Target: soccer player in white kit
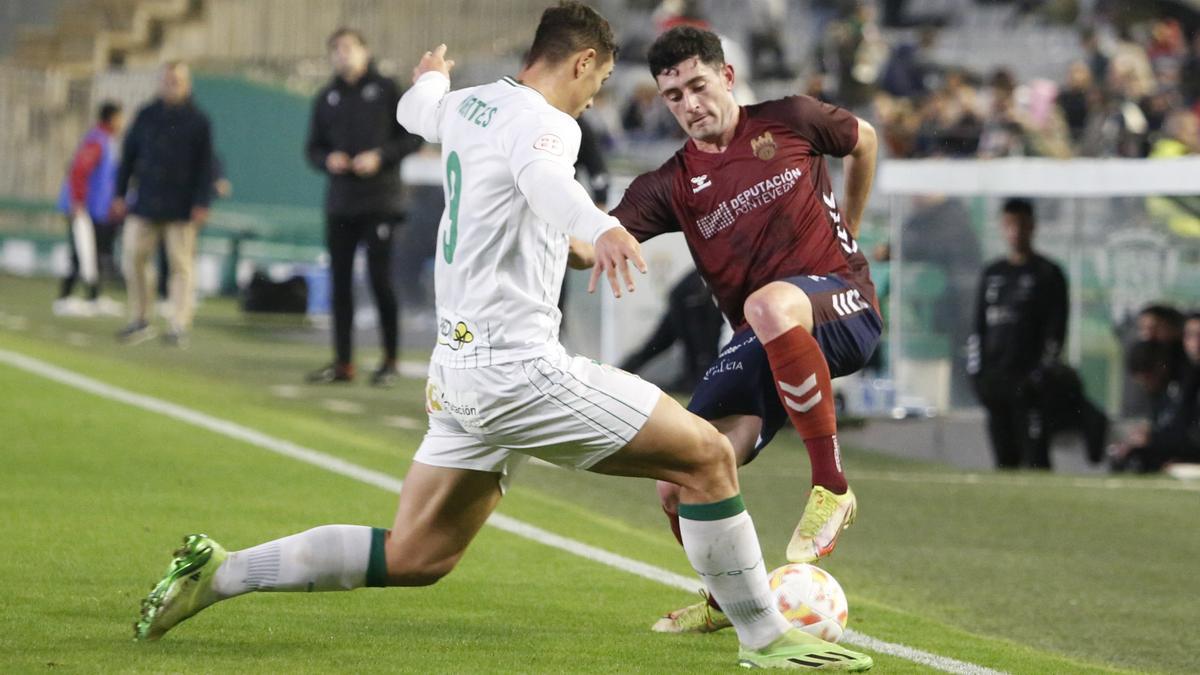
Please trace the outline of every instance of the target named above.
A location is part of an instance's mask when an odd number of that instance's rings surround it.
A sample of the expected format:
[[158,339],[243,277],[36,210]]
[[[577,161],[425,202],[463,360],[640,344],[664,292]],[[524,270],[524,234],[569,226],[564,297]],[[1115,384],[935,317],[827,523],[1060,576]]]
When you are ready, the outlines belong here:
[[545,11],[520,76],[451,93],[445,44],[425,54],[414,72],[414,86],[402,97],[396,114],[403,127],[441,146],[446,206],[440,224],[436,268],[438,331],[426,392],[429,428],[406,477],[392,529],[350,525],[326,525],[240,551],[228,552],[206,535],[188,535],[165,576],[145,600],[135,635],[152,640],[214,602],[252,591],[327,591],[372,586],[419,586],[432,584],[451,571],[501,498],[515,464],[530,455],[564,467],[671,481],[681,486],[681,528],[688,559],[735,624],[741,646],[739,663],[753,667],[859,670],[871,667],[870,658],[793,629],[772,602],[757,535],[740,497],[732,448],[724,436],[652,385],[628,373],[565,352],[558,340],[558,295],[572,236],[594,245],[596,261],[591,288],[604,273],[616,295],[633,290],[628,261],[644,270],[637,242],[616,220],[596,208],[572,173],[581,134],[574,118],[586,108],[612,69],[616,48],[608,23],[593,10],[573,1]]

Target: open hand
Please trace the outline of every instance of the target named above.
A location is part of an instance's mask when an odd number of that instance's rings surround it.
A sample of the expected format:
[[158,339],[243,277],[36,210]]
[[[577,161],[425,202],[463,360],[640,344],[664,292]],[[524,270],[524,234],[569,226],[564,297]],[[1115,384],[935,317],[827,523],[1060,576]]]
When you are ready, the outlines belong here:
[[599,278],[603,273],[607,277],[614,296],[619,298],[622,294],[621,281],[630,293],[636,290],[627,264],[632,261],[635,267],[644,274],[647,268],[640,251],[640,243],[623,227],[615,227],[606,231],[595,241],[593,254],[594,260],[593,270],[588,288],[589,293],[594,292]]

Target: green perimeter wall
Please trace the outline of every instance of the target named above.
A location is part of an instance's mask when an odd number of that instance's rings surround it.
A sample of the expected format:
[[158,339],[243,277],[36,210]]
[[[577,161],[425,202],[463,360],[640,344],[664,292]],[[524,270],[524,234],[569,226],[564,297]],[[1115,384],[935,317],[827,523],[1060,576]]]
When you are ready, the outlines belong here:
[[321,209],[323,201],[324,178],[308,166],[303,153],[310,113],[310,100],[283,89],[228,76],[197,75],[194,84],[194,95],[199,105],[208,113],[213,124],[216,148],[234,191],[230,203],[274,204]]

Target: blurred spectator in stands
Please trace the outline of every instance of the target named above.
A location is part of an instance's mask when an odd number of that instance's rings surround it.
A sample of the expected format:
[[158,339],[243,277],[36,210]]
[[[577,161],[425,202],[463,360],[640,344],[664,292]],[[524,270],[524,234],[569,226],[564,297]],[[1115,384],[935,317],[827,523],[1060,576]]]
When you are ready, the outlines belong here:
[[1191,367],[1196,368],[1200,368],[1200,312],[1192,312],[1185,317],[1181,340],[1185,354]]
[[609,194],[611,179],[599,138],[592,125],[590,114],[586,113],[576,120],[581,130],[581,141],[575,165],[577,175],[582,173],[581,179],[591,195],[594,203],[602,210],[606,210]]
[[1135,343],[1127,353],[1126,366],[1132,377],[1151,399],[1151,414],[1149,420],[1134,427],[1123,440],[1109,449],[1112,471],[1158,472],[1166,463],[1174,461],[1200,462],[1200,419],[1197,415],[1196,390],[1193,369],[1179,340],[1168,342],[1149,340]]
[[701,11],[699,0],[662,0],[652,15],[656,30],[661,33],[678,26],[689,26],[705,30],[711,30],[710,24]]
[[119,339],[130,345],[153,337],[155,332],[148,320],[154,297],[153,256],[160,239],[165,239],[170,263],[170,315],[164,339],[168,345],[186,347],[194,311],[194,261],[199,230],[207,220],[212,193],[212,164],[213,152],[211,126],[207,117],[193,102],[190,69],[185,63],[175,61],[164,65],[158,98],[141,109],[126,136],[113,207],[118,216],[126,211],[125,195],[129,197],[128,214],[124,228],[123,259],[131,322],[117,334]]
[[1146,56],[1154,73],[1159,73],[1167,69],[1178,70],[1187,54],[1187,45],[1182,28],[1177,19],[1166,18],[1153,22],[1149,41],[1145,48]]
[[820,66],[824,71],[835,74],[837,95],[834,102],[844,107],[853,108],[869,102],[888,58],[889,48],[880,33],[873,5],[858,0],[848,5],[845,17],[831,25],[825,38]]
[[353,358],[354,296],[354,262],[358,246],[365,243],[368,273],[377,311],[383,357],[370,379],[374,386],[392,387],[397,377],[399,307],[390,276],[394,230],[404,217],[399,166],[402,159],[420,148],[423,141],[396,123],[396,109],[402,88],[377,70],[362,35],[356,30],[340,27],[326,41],[334,77],[315,97],[305,151],[311,166],[329,176],[325,205],[327,242],[331,264],[334,362],[307,375],[310,383],[348,382],[356,376]]
[[1083,136],[1090,114],[1090,106],[1095,99],[1091,93],[1097,86],[1090,70],[1084,61],[1075,61],[1070,64],[1065,86],[1058,94],[1056,102],[1062,113],[1068,128],[1072,145],[1077,148]]
[[706,368],[715,361],[718,353],[721,329],[724,321],[710,291],[698,271],[692,270],[683,276],[669,292],[666,311],[652,334],[638,349],[621,363],[620,368],[635,374],[677,342],[681,342],[683,347],[682,370],[663,386],[668,391],[690,393],[705,373]]
[[1189,109],[1177,109],[1169,113],[1163,126],[1161,134],[1152,148],[1151,156],[1156,158],[1175,157],[1193,154],[1200,154],[1200,117]]
[[[58,208],[65,216],[70,259],[69,272],[62,282],[58,299],[53,304],[53,313],[60,316],[93,316],[98,314],[119,316],[124,312],[120,304],[100,294],[102,280],[113,270],[113,244],[119,222],[112,212],[119,163],[116,137],[120,135],[124,125],[124,115],[121,105],[114,101],[105,101],[100,105],[96,123],[84,136],[74,154],[60,192]],[[86,287],[87,301],[80,301],[72,296],[75,285],[81,276]]]
[[1180,67],[1180,89],[1186,105],[1193,107],[1193,112],[1200,115],[1200,30],[1196,30],[1192,38],[1189,50]]
[[1033,250],[1035,222],[1032,202],[1022,199],[1010,199],[1004,203],[1001,216],[1003,232],[1008,246],[1008,255],[987,265],[979,281],[974,320],[974,334],[969,338],[967,370],[973,377],[979,400],[987,410],[987,427],[997,467],[1005,469],[1024,467],[1050,469],[1049,438],[1043,420],[1044,377],[1050,368],[1060,366],[1061,351],[1065,342],[1068,312],[1067,280],[1059,266]]
[[882,133],[882,138],[887,150],[887,156],[898,158],[909,158],[915,155],[921,119],[915,110],[911,99],[893,97],[881,91],[875,95],[873,103],[874,116],[878,122],[876,126]]
[[747,43],[751,68],[751,77],[756,80],[767,79],[792,79],[795,75],[787,61],[787,55],[783,45],[782,32],[787,24],[787,0],[746,0],[745,9],[748,16]]
[[917,156],[930,157],[971,157],[977,154],[983,129],[981,119],[977,112],[974,91],[965,84],[961,72],[952,71],[947,73],[944,86],[924,100],[921,111],[915,150]]
[[1155,303],[1143,307],[1137,314],[1134,325],[1136,340],[1173,344],[1181,341],[1184,327],[1184,315],[1177,309],[1170,305]]
[[810,72],[803,78],[800,92],[806,95],[819,100],[827,102],[831,100],[831,96],[826,87],[826,77],[825,73],[815,70]]
[[1080,46],[1084,53],[1083,59],[1090,71],[1093,82],[1100,84],[1107,82],[1107,77],[1109,62],[1109,58],[1101,47],[1099,36],[1093,28],[1087,28],[1080,32]]
[[929,52],[936,43],[937,31],[931,28],[925,28],[920,31],[916,42],[901,42],[892,48],[878,83],[880,88],[893,96],[902,97],[920,97],[928,93],[930,85],[929,79],[936,72],[936,68],[930,60]]
[[621,115],[622,128],[631,143],[650,142],[675,138],[681,133],[679,127],[664,106],[659,104],[657,86],[652,82],[644,81],[637,84]]
[[907,11],[908,0],[881,0],[882,15],[881,20],[882,25],[889,28],[909,28],[917,26],[943,26],[948,23],[950,17],[943,13],[913,14]]
[[1134,100],[1138,100],[1152,92],[1156,86],[1154,71],[1144,47],[1134,40],[1131,29],[1126,23],[1118,27],[1117,39],[1108,68],[1108,74],[1112,88]]
[[992,75],[989,81],[989,94],[980,141],[979,155],[984,158],[1026,156],[1030,154],[1021,112],[1016,103],[1016,80],[1007,68],[998,68]]
[[602,89],[594,98],[593,106],[585,113],[589,123],[596,134],[600,148],[605,152],[612,152],[623,146],[624,140],[624,132],[621,121],[621,112],[612,99],[610,90]]

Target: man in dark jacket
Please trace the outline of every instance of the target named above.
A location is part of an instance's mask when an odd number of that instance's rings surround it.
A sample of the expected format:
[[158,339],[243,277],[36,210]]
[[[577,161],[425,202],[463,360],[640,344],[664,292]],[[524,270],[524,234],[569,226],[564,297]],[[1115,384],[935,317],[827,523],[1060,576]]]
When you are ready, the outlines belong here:
[[191,77],[187,64],[172,61],[164,66],[159,97],[140,110],[125,139],[112,211],[120,217],[129,211],[124,230],[123,258],[129,303],[130,324],[118,333],[118,339],[133,344],[154,337],[154,330],[147,320],[154,296],[152,257],[160,239],[165,238],[170,266],[169,298],[171,311],[166,343],[185,347],[194,311],[194,257],[198,232],[207,218],[211,194],[212,137],[209,119],[191,100]]
[[[1002,224],[1010,253],[986,266],[978,290],[974,334],[969,337],[967,372],[973,376],[977,394],[989,414],[987,424],[997,468],[1050,468],[1048,411],[1051,393],[1061,389],[1061,383],[1071,379],[1058,374],[1067,367],[1059,361],[1066,334],[1069,307],[1066,277],[1058,265],[1034,251],[1032,245],[1035,223],[1032,202],[1022,199],[1010,199],[1003,205]],[[1074,416],[1079,419],[1093,459],[1098,461],[1108,420],[1079,390],[1077,397],[1058,392],[1053,397],[1077,401]],[[1077,383],[1069,389],[1082,389]]]
[[405,131],[396,121],[396,110],[401,92],[397,84],[377,72],[360,32],[344,28],[335,31],[327,41],[335,77],[315,98],[306,150],[309,163],[329,176],[326,200],[326,235],[331,261],[335,361],[309,375],[309,382],[345,382],[353,379],[355,370],[352,358],[353,302],[353,262],[359,242],[366,241],[369,277],[378,312],[384,358],[372,376],[372,384],[388,386],[395,380],[398,345],[398,308],[390,277],[392,231],[402,214],[399,165],[402,158],[421,147],[421,139]]

